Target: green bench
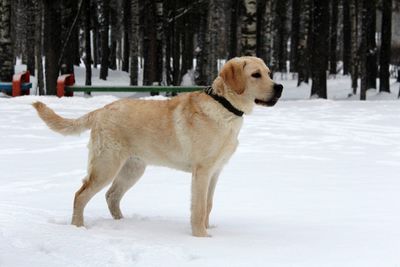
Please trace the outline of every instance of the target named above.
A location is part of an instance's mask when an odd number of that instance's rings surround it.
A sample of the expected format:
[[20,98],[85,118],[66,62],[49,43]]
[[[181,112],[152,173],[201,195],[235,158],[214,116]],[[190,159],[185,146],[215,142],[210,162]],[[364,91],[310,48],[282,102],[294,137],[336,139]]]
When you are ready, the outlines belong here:
[[202,90],[206,87],[202,86],[79,86],[75,85],[75,80],[73,74],[60,75],[57,81],[57,97],[69,96],[73,96],[73,92],[84,92],[88,93],[93,92],[153,92],[166,92],[177,93],[198,91]]

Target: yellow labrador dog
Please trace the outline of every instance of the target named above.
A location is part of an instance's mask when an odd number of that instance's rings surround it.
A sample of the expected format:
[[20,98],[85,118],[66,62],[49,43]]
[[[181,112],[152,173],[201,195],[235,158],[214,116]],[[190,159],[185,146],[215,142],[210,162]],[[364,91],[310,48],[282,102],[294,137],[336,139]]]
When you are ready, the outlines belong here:
[[209,217],[212,207],[214,190],[221,170],[235,151],[238,144],[238,136],[243,120],[242,115],[251,113],[254,105],[273,106],[281,95],[283,87],[270,79],[270,71],[261,59],[254,57],[242,57],[229,60],[223,67],[219,75],[208,90],[178,95],[168,100],[149,100],[121,99],[89,113],[77,119],[64,119],[40,101],[33,104],[42,120],[53,130],[64,135],[78,134],[86,130],[91,130],[89,145],[88,173],[81,188],[75,193],[72,221],[72,225],[83,226],[84,222],[83,214],[85,206],[92,197],[107,185],[112,184],[106,195],[108,206],[113,218],[118,219],[122,218],[120,207],[121,198],[143,175],[146,165],[161,165],[192,173],[191,227],[193,235],[200,237],[208,236]]

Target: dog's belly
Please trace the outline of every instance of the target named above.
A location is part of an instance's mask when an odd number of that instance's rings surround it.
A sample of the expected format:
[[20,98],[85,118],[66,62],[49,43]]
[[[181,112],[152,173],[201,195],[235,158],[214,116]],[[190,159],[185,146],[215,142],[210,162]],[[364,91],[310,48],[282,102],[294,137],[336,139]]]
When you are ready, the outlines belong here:
[[222,166],[226,164],[236,149],[238,143],[237,140],[227,141],[220,143],[212,143],[209,145],[203,144],[200,146],[185,145],[187,146],[171,145],[173,142],[164,141],[162,144],[153,142],[155,143],[144,145],[142,143],[134,148],[131,153],[132,155],[141,159],[148,165],[153,165],[167,167],[187,172],[192,172],[194,166],[202,164],[212,165],[218,169]]

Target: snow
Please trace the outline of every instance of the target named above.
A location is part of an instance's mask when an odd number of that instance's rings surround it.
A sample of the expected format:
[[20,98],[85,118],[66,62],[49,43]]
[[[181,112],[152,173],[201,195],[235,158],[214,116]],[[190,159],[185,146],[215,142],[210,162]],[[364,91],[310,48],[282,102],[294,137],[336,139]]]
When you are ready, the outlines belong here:
[[372,101],[361,102],[347,97],[349,80],[339,77],[330,81],[330,99],[347,99],[346,101],[328,100],[303,100],[309,92],[309,86],[295,87],[295,80],[282,80],[285,87],[283,99],[273,108],[256,107],[254,114],[246,117],[239,139],[241,144],[221,175],[216,191],[214,207],[211,217],[211,238],[195,238],[190,235],[190,174],[159,167],[149,167],[140,182],[126,194],[121,205],[126,219],[116,221],[111,218],[104,198],[105,190],[95,196],[85,210],[86,228],[77,228],[70,225],[73,196],[80,186],[86,170],[88,131],[80,136],[64,137],[49,130],[37,116],[30,104],[37,100],[44,102],[64,117],[74,118],[116,100],[116,96],[98,95],[91,98],[78,97],[64,98],[29,96],[14,98],[0,98],[0,257],[0,266],[331,266],[398,266],[400,262],[400,194],[400,104],[395,100],[397,83],[392,86],[394,92],[387,95],[369,91]]

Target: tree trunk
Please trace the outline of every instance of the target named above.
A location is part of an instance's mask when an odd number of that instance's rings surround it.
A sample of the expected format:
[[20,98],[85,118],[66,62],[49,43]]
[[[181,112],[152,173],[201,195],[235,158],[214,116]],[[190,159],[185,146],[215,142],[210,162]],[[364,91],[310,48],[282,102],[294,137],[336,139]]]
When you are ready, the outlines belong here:
[[169,1],[167,1],[164,7],[164,11],[163,11],[165,19],[164,22],[164,29],[166,32],[165,36],[164,34],[165,40],[165,64],[166,80],[166,84],[168,85],[172,85],[172,79],[173,81],[172,74],[171,62],[172,54],[172,40],[174,24],[174,20],[169,20],[176,15],[174,13],[176,9],[174,5],[176,3]]
[[109,52],[110,50],[109,59],[109,68],[113,70],[117,70],[117,41],[119,38],[119,32],[118,11],[118,2],[111,2],[110,5],[110,28],[111,42]]
[[197,37],[198,48],[196,48],[196,59],[197,63],[196,68],[196,72],[197,74],[195,80],[197,85],[207,85],[206,68],[208,62],[207,61],[207,55],[208,49],[207,51],[208,46],[206,38],[206,32],[208,28],[207,25],[208,10],[206,9],[201,11],[199,22],[199,29]]
[[228,57],[229,59],[233,58],[237,56],[237,50],[238,38],[237,34],[238,28],[237,23],[239,16],[239,12],[240,4],[241,0],[230,0],[231,6],[231,11],[230,28],[229,49]]
[[299,56],[298,49],[299,45],[299,41],[300,19],[300,10],[301,4],[300,0],[293,0],[292,3],[292,12],[291,33],[291,39],[290,60],[290,71],[293,72],[298,72],[299,70],[298,66]]
[[[64,73],[74,73],[73,64],[75,60],[74,55],[75,57],[75,52],[74,41],[77,41],[75,37],[73,31],[70,36],[68,36],[74,21],[75,17],[77,13],[77,0],[72,1],[61,1],[61,6],[58,8],[61,8],[61,35],[62,45],[66,45],[65,50],[60,52],[64,52],[63,53],[61,61],[61,71],[64,75]],[[74,31],[74,29],[71,30]]]
[[189,70],[193,68],[194,46],[194,36],[193,15],[189,14],[185,16],[184,21],[183,39],[182,60],[182,72],[186,74]]
[[157,81],[157,40],[156,17],[156,11],[155,2],[151,0],[144,0],[144,9],[146,10],[146,14],[144,17],[144,24],[143,47],[144,66],[143,73],[143,85],[151,85]]
[[130,30],[131,28],[129,39],[130,37],[130,85],[138,85],[138,62],[139,52],[138,48],[139,42],[138,43],[139,37],[138,38],[139,32],[139,5],[138,0],[130,0],[131,25]]
[[377,88],[376,83],[376,79],[378,75],[377,58],[377,50],[375,37],[376,29],[376,0],[369,0],[367,6],[369,19],[367,21],[368,25],[367,32],[367,47],[368,45],[367,52],[367,89],[372,88]]
[[44,8],[44,40],[45,62],[46,90],[46,94],[51,95],[56,95],[56,83],[59,72],[58,62],[60,55],[61,43],[61,39],[60,35],[61,31],[60,14],[61,0],[43,0]]
[[220,21],[222,17],[223,9],[223,5],[222,1],[214,0],[209,1],[208,11],[209,9],[207,21],[208,26],[207,35],[208,50],[207,57],[208,55],[207,63],[208,61],[206,74],[207,76],[207,84],[211,85],[213,81],[218,75],[218,49],[221,44],[221,36],[220,32],[223,29],[219,28],[224,24]]
[[157,0],[155,4],[156,34],[156,77],[155,81],[160,85],[162,84],[163,80],[163,61],[164,57],[163,48],[163,39],[164,31],[163,24],[164,26],[163,19],[164,21],[163,14],[163,0]]
[[303,0],[300,11],[300,20],[298,48],[298,52],[299,60],[297,65],[298,67],[298,81],[297,86],[300,86],[302,82],[308,83],[308,79],[310,74],[310,50],[311,38],[310,34],[311,30],[311,18],[312,0]]
[[123,3],[123,46],[122,67],[122,71],[130,72],[129,71],[129,34],[131,30],[131,26],[130,28],[131,22],[131,18],[130,5],[131,0],[124,0]]
[[12,77],[14,72],[14,57],[13,53],[14,49],[10,31],[11,27],[11,0],[2,0],[0,4],[0,81],[8,81],[6,82],[12,81]]
[[250,0],[243,0],[244,9],[243,9],[241,29],[241,55],[250,56],[256,56],[257,32],[257,8],[256,1]]
[[380,52],[380,74],[379,72],[380,81],[379,92],[390,92],[390,84],[389,79],[390,77],[389,68],[391,53],[391,33],[392,29],[391,25],[392,19],[392,0],[382,0],[382,25],[381,32],[382,34]]
[[368,88],[368,60],[367,60],[369,52],[368,53],[369,44],[368,40],[369,36],[369,28],[372,23],[370,15],[370,0],[362,0],[361,16],[362,18],[361,32],[360,53],[360,66],[361,64],[360,73],[361,78],[360,95],[360,100],[366,100],[366,92]]
[[177,23],[175,20],[173,31],[172,40],[172,45],[171,49],[173,61],[172,59],[172,84],[175,85],[179,85],[180,83],[181,73],[180,64],[181,44],[181,40],[182,36],[181,32],[182,30],[181,26],[178,21]]
[[358,32],[359,27],[358,23],[359,19],[358,20],[359,7],[358,0],[350,0],[349,11],[350,9],[351,31],[351,79],[352,81],[351,86],[353,90],[353,95],[356,95],[357,93],[358,82],[359,72],[360,56],[359,58],[360,53],[359,48],[359,30]]
[[101,45],[101,62],[100,75],[100,79],[105,80],[106,80],[108,75],[109,61],[109,44],[108,46],[109,38],[109,12],[110,14],[109,0],[99,0],[99,29],[101,40],[100,39]]
[[31,75],[35,76],[35,22],[35,9],[34,5],[33,0],[27,0],[26,3],[27,3],[26,10],[27,18],[26,33],[25,31],[27,46],[26,50],[27,54],[27,70],[29,71]]
[[274,54],[275,54],[274,59],[276,62],[272,63],[275,69],[280,72],[286,72],[287,48],[287,29],[286,25],[287,21],[287,17],[286,13],[288,5],[287,0],[280,0],[276,2],[275,14],[280,14],[275,17],[275,31],[276,31],[275,35]]
[[85,85],[91,85],[92,83],[91,78],[92,80],[91,62],[92,64],[91,49],[91,36],[90,31],[91,13],[91,9],[90,0],[84,0],[84,26],[85,46],[85,56],[84,60],[86,72],[85,77]]
[[312,42],[312,49],[313,53],[312,58],[312,80],[311,95],[312,97],[327,98],[327,87],[326,74],[328,59],[328,43],[329,21],[329,1],[324,1],[314,0],[314,7],[312,13],[312,30],[311,34]]
[[351,24],[350,11],[350,7],[349,0],[342,0],[343,12],[343,75],[348,75],[349,73],[351,58],[351,41],[352,43],[351,34]]
[[38,93],[40,95],[44,95],[44,87],[43,74],[42,51],[42,47],[43,43],[42,32],[43,22],[42,1],[40,0],[33,0],[33,2],[35,13],[34,19],[35,21],[35,32],[34,36],[35,40],[35,46],[36,68],[37,72],[36,73]]
[[338,13],[338,0],[331,0],[331,6],[330,27],[330,46],[329,53],[330,51],[329,60],[330,65],[329,68],[329,73],[334,75],[337,74],[337,61],[336,57],[337,39],[337,33]]
[[91,4],[92,17],[93,33],[92,31],[93,37],[93,62],[94,68],[98,68],[97,67],[99,63],[99,31],[98,14],[99,14],[97,5],[99,0],[93,0]]
[[262,58],[267,65],[270,66],[272,59],[272,23],[273,19],[272,12],[272,0],[262,0],[257,2],[257,49],[256,53],[258,57]]

